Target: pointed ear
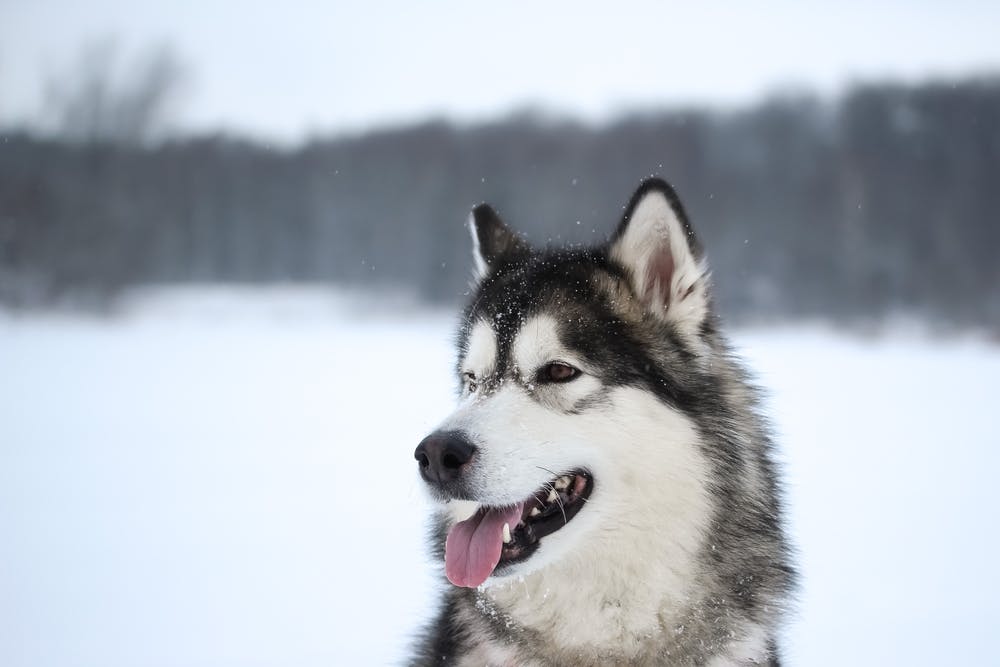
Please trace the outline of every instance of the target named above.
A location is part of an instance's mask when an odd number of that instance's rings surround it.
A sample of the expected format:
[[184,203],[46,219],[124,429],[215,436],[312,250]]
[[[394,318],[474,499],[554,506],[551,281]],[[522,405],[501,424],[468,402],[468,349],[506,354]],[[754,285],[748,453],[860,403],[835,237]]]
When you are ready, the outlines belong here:
[[610,244],[610,257],[628,270],[633,291],[647,309],[657,316],[678,326],[680,330],[696,336],[709,311],[708,273],[701,248],[690,227],[685,213],[673,188],[662,179],[652,178],[643,182],[631,199],[617,231]]
[[479,204],[470,214],[469,225],[473,241],[473,255],[475,263],[476,280],[481,280],[502,263],[530,251],[526,242],[505,225],[495,210],[486,204]]

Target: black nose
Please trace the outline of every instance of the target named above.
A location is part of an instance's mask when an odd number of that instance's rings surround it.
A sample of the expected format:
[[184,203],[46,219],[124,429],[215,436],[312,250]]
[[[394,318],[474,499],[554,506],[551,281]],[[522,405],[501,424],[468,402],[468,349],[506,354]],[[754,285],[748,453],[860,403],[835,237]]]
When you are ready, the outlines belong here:
[[414,457],[418,462],[421,475],[428,483],[440,485],[452,482],[459,478],[467,465],[472,459],[476,449],[463,435],[453,432],[435,432],[428,436],[419,444],[414,453]]

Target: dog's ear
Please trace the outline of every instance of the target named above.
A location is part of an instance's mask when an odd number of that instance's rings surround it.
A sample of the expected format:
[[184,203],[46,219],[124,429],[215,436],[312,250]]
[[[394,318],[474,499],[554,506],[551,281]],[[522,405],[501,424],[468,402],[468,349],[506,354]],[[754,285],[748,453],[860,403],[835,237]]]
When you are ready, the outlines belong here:
[[529,245],[505,224],[494,209],[486,204],[479,204],[470,214],[469,225],[473,241],[473,251],[476,279],[481,280],[502,263],[518,256],[529,252]]
[[633,290],[643,304],[655,315],[678,326],[680,330],[696,336],[709,311],[708,272],[701,248],[691,229],[682,206],[672,187],[662,179],[651,178],[644,181],[632,197],[621,222],[610,243],[609,256],[627,269]]

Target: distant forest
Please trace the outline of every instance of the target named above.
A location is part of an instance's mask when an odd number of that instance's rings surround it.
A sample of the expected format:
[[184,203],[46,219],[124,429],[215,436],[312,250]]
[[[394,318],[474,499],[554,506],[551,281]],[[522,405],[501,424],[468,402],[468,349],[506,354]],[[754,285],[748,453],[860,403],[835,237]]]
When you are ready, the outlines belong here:
[[483,200],[494,204],[509,223],[538,244],[598,241],[612,230],[631,191],[643,176],[657,173],[675,184],[707,249],[722,313],[746,321],[804,317],[843,321],[905,314],[948,324],[1000,327],[1000,78],[976,78],[959,82],[855,87],[834,100],[788,95],[735,111],[693,109],[631,115],[597,126],[525,112],[495,122],[467,125],[438,121],[309,142],[295,149],[277,149],[260,142],[221,136],[166,138],[152,143],[82,135],[44,138],[24,131],[0,132],[0,304],[12,309],[68,303],[98,306],[126,288],[151,284],[317,282],[362,288],[410,290],[428,301],[455,302],[467,291],[471,271],[470,240],[464,225],[469,208]]

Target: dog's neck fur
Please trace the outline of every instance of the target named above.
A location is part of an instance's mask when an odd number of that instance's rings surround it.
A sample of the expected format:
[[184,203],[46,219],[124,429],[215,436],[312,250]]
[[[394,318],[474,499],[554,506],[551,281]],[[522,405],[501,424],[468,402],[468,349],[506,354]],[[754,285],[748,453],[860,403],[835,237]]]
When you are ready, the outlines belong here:
[[[693,557],[682,564],[651,560],[638,564],[624,559],[620,562],[603,562],[600,567],[587,567],[579,562],[559,563],[516,580],[476,590],[476,611],[493,624],[499,624],[530,641],[535,655],[544,654],[552,664],[588,665],[596,656],[600,664],[706,664],[718,667],[729,665],[767,664],[769,631],[747,619],[729,618],[714,633],[710,628],[718,610],[706,613],[714,604],[689,597],[700,588]],[[484,646],[493,661],[503,664],[522,664],[515,647],[502,645]],[[687,581],[688,586],[671,588],[651,586],[646,583],[667,580],[677,583]],[[715,637],[715,641],[705,644],[707,637]]]
[[613,649],[626,659],[641,655],[651,636],[660,636],[678,624],[683,592],[644,585],[647,581],[664,579],[681,581],[690,576],[690,563],[678,570],[651,561],[642,564],[605,561],[592,568],[578,562],[558,563],[518,580],[495,585],[478,592],[485,613],[500,613],[518,627],[543,637],[558,651],[565,652],[586,648],[588,654],[606,654]]

